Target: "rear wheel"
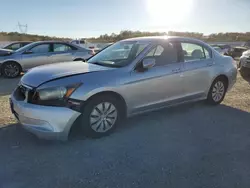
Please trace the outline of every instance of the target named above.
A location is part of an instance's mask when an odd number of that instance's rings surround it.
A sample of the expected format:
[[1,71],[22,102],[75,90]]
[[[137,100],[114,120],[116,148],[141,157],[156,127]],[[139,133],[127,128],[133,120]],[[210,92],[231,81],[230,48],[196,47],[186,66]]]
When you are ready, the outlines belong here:
[[10,78],[14,78],[20,75],[21,71],[21,67],[18,63],[14,62],[7,62],[3,64],[1,68],[1,72],[4,77]]
[[108,135],[114,131],[120,119],[122,110],[121,103],[116,99],[112,97],[108,96],[99,96],[90,100],[85,107],[83,112],[81,124],[82,128],[84,132],[87,137],[97,138]]
[[227,88],[227,81],[226,83],[225,79],[221,78],[217,78],[213,83],[210,89],[208,94],[207,101],[210,104],[215,105],[220,104],[223,100],[225,96]]

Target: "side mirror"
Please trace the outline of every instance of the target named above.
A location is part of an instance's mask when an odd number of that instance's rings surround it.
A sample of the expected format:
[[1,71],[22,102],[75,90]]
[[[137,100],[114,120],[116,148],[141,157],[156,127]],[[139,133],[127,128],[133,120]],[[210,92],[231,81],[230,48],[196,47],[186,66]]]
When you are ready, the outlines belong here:
[[26,51],[22,54],[32,54],[34,52],[30,51]]
[[155,66],[155,59],[153,58],[145,58],[147,59],[143,59],[142,63],[143,69],[148,69],[154,66]]

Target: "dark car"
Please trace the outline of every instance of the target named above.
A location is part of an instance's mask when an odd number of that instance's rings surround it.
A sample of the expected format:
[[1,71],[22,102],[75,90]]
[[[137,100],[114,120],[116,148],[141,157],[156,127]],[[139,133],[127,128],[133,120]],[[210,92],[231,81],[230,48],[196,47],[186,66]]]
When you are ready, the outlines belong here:
[[[19,49],[20,48],[25,46],[33,42],[29,41],[21,41],[19,42],[14,42],[9,44],[2,49],[13,50],[14,51]],[[0,50],[2,50],[1,48]]]
[[248,50],[249,48],[243,46],[240,46],[236,47],[231,48],[231,50],[230,50],[228,55],[232,57],[233,58],[241,57],[243,52]]
[[221,49],[221,52],[220,53],[224,55],[228,55],[230,50],[231,50],[231,46],[227,44],[214,44],[210,45],[213,47],[217,47]]

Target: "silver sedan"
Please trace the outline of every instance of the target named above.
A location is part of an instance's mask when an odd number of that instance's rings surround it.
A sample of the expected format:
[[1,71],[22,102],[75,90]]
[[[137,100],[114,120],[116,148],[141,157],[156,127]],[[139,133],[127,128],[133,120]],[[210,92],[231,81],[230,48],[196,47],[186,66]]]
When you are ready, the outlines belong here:
[[16,118],[24,127],[38,136],[44,138],[54,138],[63,139],[67,138],[73,124],[79,122],[75,125],[81,126],[84,134],[91,137],[100,137],[110,134],[124,117],[129,117],[138,114],[166,107],[193,101],[206,100],[209,104],[216,105],[222,102],[227,91],[230,90],[236,81],[237,71],[237,64],[231,57],[223,56],[207,44],[201,41],[193,39],[180,37],[148,37],[144,38],[136,38],[120,41],[108,47],[88,60],[88,63],[77,62],[64,64],[64,63],[47,66],[41,66],[33,69],[22,77],[20,84],[12,94],[10,102],[12,111]]
[[0,63],[1,73],[6,77],[13,78],[18,76],[22,72],[24,72],[34,67],[47,64],[51,64],[59,62],[64,62],[81,60],[85,60],[92,56],[95,52],[93,50],[80,47],[76,45],[70,44],[65,42],[47,41],[40,42],[35,42],[25,46],[15,51],[8,51],[0,54]]

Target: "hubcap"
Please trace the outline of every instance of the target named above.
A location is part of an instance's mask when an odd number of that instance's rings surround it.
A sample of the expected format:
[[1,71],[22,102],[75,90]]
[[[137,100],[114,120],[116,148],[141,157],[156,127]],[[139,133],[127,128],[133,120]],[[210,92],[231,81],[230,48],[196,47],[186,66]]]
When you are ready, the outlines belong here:
[[19,69],[17,65],[13,64],[7,64],[5,67],[4,71],[6,75],[10,77],[14,77],[18,75]]
[[219,81],[217,82],[216,82],[213,88],[212,93],[212,97],[215,102],[217,102],[221,100],[224,94],[225,90],[225,88],[223,82]]
[[90,125],[93,130],[97,132],[102,132],[102,133],[107,131],[113,127],[117,119],[117,110],[115,106],[111,103],[107,102],[103,102],[103,103],[98,104],[92,111],[90,115]]

